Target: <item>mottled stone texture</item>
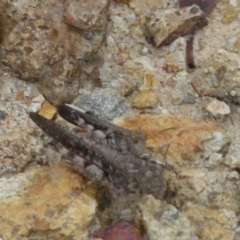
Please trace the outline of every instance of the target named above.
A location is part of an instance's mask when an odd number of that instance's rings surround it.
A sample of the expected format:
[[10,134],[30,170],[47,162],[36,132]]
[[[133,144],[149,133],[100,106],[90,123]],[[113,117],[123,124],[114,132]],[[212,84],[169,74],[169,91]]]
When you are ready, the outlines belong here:
[[1,178],[0,205],[1,216],[0,221],[1,237],[6,240],[9,239],[39,239],[43,240],[52,239],[67,239],[86,240],[88,237],[89,226],[95,215],[96,202],[93,198],[94,192],[94,188],[88,188],[83,191],[79,190],[86,182],[79,174],[74,171],[72,167],[66,164],[61,164],[50,168],[42,168],[23,173],[10,178]]
[[93,78],[98,78],[95,68],[101,63],[101,58],[98,52],[105,34],[106,14],[108,7],[108,0],[96,1],[68,1],[53,0],[49,1],[24,1],[16,1],[13,3],[10,1],[0,1],[2,19],[3,37],[0,52],[1,62],[4,70],[13,73],[18,77],[23,80],[31,82],[38,82],[39,89],[44,96],[51,102],[55,104],[71,102],[78,93],[78,89],[86,81]]
[[132,106],[135,108],[141,109],[155,107],[159,101],[159,97],[158,96],[154,91],[148,90],[143,90],[136,93],[133,99]]
[[[156,159],[159,159],[161,154],[174,168],[175,172],[166,170],[165,175],[168,187],[166,191],[167,195],[166,199],[167,203],[176,206],[174,207],[153,199],[146,198],[144,204],[141,208],[143,221],[151,238],[149,239],[162,239],[162,237],[156,238],[153,236],[164,236],[164,239],[178,239],[175,234],[179,233],[183,234],[180,239],[208,239],[235,239],[233,238],[238,218],[237,213],[239,206],[239,175],[235,173],[225,165],[225,161],[224,152],[231,141],[224,129],[216,123],[194,122],[190,120],[167,115],[163,116],[152,116],[144,114],[127,121],[122,125],[133,130],[140,129],[146,134],[147,142],[147,146],[155,152]],[[238,144],[235,145],[235,153],[228,157],[228,164],[233,167],[238,165],[236,156]],[[161,226],[164,218],[167,225],[172,227],[165,232],[165,228]],[[184,232],[177,228],[183,223]],[[188,222],[183,216],[187,217],[191,221],[192,227]],[[188,233],[190,237],[182,237]]]
[[[108,2],[107,0],[90,1],[82,0],[69,0],[65,2],[67,2],[66,9],[64,14],[66,21],[66,23],[72,26],[82,30],[105,30],[106,20],[106,14]],[[81,9],[80,11],[78,10]]]
[[142,114],[125,122],[122,126],[128,129],[135,131],[139,129],[146,135],[146,143],[148,148],[157,153],[161,153],[168,162],[178,167],[183,167],[186,163],[190,164],[197,163],[203,159],[209,158],[213,154],[221,150],[230,140],[223,129],[216,123],[207,123],[201,122],[197,123],[185,118],[177,118],[171,115],[153,116],[146,114]]
[[206,110],[216,118],[221,118],[225,116],[230,114],[230,110],[229,106],[225,103],[217,100],[215,100],[208,104],[208,107],[207,105]]
[[[9,101],[0,101],[0,176],[11,173],[16,172],[21,172],[25,169],[31,164],[36,166],[39,162],[41,164],[45,164],[49,161],[43,153],[44,144],[41,142],[41,138],[42,132],[34,128],[26,112],[26,105],[20,102],[16,103]],[[4,86],[2,90],[7,90]],[[11,90],[10,86],[8,84],[9,90]],[[37,144],[38,146],[34,145]]]
[[148,235],[150,240],[158,240],[162,239],[169,240],[175,239],[188,240],[198,240],[198,238],[194,232],[194,228],[191,224],[189,220],[177,209],[173,206],[163,201],[158,200],[154,198],[150,195],[149,195],[142,198],[138,205],[139,209],[139,214],[141,217],[144,226],[147,230]]
[[95,88],[94,91],[90,92],[85,91],[81,91],[81,95],[73,104],[85,111],[90,111],[101,119],[104,120],[112,120],[113,118],[121,116],[125,114],[128,106],[129,106],[125,98],[120,95],[116,90],[108,88]]
[[204,27],[208,24],[208,20],[206,19],[205,15],[198,6],[194,5],[189,7],[179,9],[175,8],[164,10],[160,9],[150,12],[147,17],[147,23],[146,25],[149,32],[149,38],[153,45],[157,47],[165,46],[170,44],[179,37],[189,34],[200,28]]
[[[196,34],[193,48],[196,66],[195,72],[186,72],[185,50],[186,38],[180,37],[168,46],[157,49],[146,41],[145,36],[146,14],[157,9],[164,11],[179,7],[179,0],[153,0],[111,1],[107,21],[108,29],[106,44],[102,44],[100,54],[88,52],[83,58],[82,51],[92,47],[82,47],[84,42],[91,43],[104,31],[95,29],[95,20],[82,30],[72,27],[57,27],[65,19],[61,17],[77,11],[76,2],[72,1],[68,4],[75,7],[67,9],[68,2],[64,1],[65,7],[57,0],[53,5],[53,1],[0,0],[1,22],[0,20],[1,41],[9,48],[9,42],[18,42],[10,51],[4,46],[9,53],[3,57],[14,65],[6,63],[5,67],[17,68],[20,72],[15,75],[23,75],[28,66],[21,58],[30,59],[29,65],[39,65],[36,76],[47,76],[46,80],[34,79],[43,85],[49,99],[63,99],[63,88],[66,93],[65,98],[69,100],[74,92],[70,85],[86,87],[87,82],[92,87],[89,75],[98,78],[98,73],[88,59],[98,60],[104,52],[104,66],[99,68],[102,86],[109,89],[98,94],[93,93],[93,98],[85,99],[85,103],[92,102],[89,106],[99,107],[97,113],[109,119],[117,115],[123,115],[128,118],[141,112],[132,123],[132,129],[146,132],[148,147],[153,150],[157,160],[167,160],[176,171],[166,170],[164,174],[167,182],[167,191],[164,201],[156,200],[141,202],[144,215],[138,219],[150,236],[162,236],[166,240],[166,230],[172,240],[171,234],[180,233],[173,238],[183,240],[183,236],[190,236],[187,240],[196,236],[201,240],[240,240],[239,216],[240,152],[239,117],[238,92],[240,41],[239,15],[240,5],[239,0],[219,1],[209,17],[209,24]],[[88,225],[84,221],[89,215],[78,204],[80,200],[87,200],[74,183],[80,178],[73,170],[71,174],[75,175],[65,185],[66,174],[55,167],[50,169],[52,174],[42,175],[48,171],[45,167],[40,171],[44,164],[53,164],[67,158],[62,152],[56,152],[49,143],[50,139],[28,119],[26,112],[29,106],[39,109],[43,100],[35,100],[39,93],[35,88],[35,84],[17,80],[0,71],[0,143],[1,147],[0,154],[1,194],[8,194],[8,205],[2,202],[1,215],[3,224],[17,223],[15,228],[9,228],[1,224],[1,238],[15,240],[21,230],[26,230],[19,239],[44,239],[44,234],[49,234],[49,239],[67,239],[67,234],[58,236],[56,228],[51,228],[56,220],[66,223],[64,231],[75,232],[75,226],[87,229]],[[68,87],[66,79],[70,79],[71,68],[63,83],[55,81],[55,75],[44,61],[50,58],[53,67],[64,59],[66,65],[59,64],[60,68],[74,65],[75,57],[78,53],[82,76],[78,80],[70,82]],[[159,95],[159,103],[152,109],[137,110],[123,107],[127,102],[131,104],[136,91],[151,90]],[[111,212],[106,209],[105,216],[99,219],[102,226],[110,225],[109,219],[115,222],[135,214],[129,210],[129,204],[119,204],[114,205]],[[206,106],[215,99],[221,99],[230,107],[231,113],[223,118],[216,119],[206,112]],[[26,176],[26,183],[32,182],[32,172],[36,178],[41,174],[43,181],[34,181],[31,187],[35,195],[34,201],[30,200],[31,193],[26,196],[27,189],[19,186],[23,181],[21,176]],[[56,173],[55,183],[47,195],[39,186],[51,184],[49,178]],[[60,202],[56,211],[44,211],[47,205],[39,204],[40,198],[43,203],[50,203],[53,210],[52,201]],[[71,203],[77,206],[66,213],[68,206],[63,203],[67,196],[73,197]],[[22,43],[33,48],[32,52],[19,54]],[[94,12],[103,13],[93,7],[102,1],[86,1],[92,9],[90,15]],[[186,2],[213,4],[216,0],[182,0]],[[87,19],[79,11],[77,16],[69,22],[75,22],[78,17],[82,19],[81,24]],[[59,50],[52,58],[48,49],[52,46]],[[73,35],[73,32],[91,40],[85,41]],[[56,4],[60,14],[55,15],[51,14]],[[23,238],[28,226],[32,235]],[[36,30],[36,34],[27,29],[23,25],[29,26]],[[59,35],[51,34],[52,27],[56,28]],[[228,52],[222,55],[217,52],[221,48]],[[154,115],[142,118],[143,113],[149,113]],[[163,113],[169,113],[175,116],[167,118]],[[48,8],[41,10],[41,6],[50,4]],[[197,123],[180,117],[195,119]],[[14,199],[9,195],[18,191]],[[54,42],[50,41],[48,36],[54,36]],[[226,131],[231,142],[226,141]],[[35,171],[28,173],[32,168],[39,168]],[[69,58],[65,58],[66,54],[64,48],[69,54]],[[40,56],[41,51],[45,54],[46,58]],[[81,235],[78,231],[77,239],[81,239]],[[31,55],[38,52],[36,59]],[[181,223],[187,223],[186,218],[190,221],[191,225]],[[11,172],[19,172],[11,177]],[[58,28],[67,29],[64,33]],[[86,208],[92,205],[87,201]],[[60,44],[71,41],[69,45]],[[33,222],[31,216],[37,216]],[[83,231],[83,240],[87,239]],[[57,58],[60,53],[63,59]],[[27,40],[29,36],[33,36],[31,40]],[[58,214],[50,218],[54,212]],[[184,235],[192,231],[192,235]],[[120,99],[119,95],[127,97]],[[221,122],[221,128],[216,122]],[[101,206],[107,206],[105,201]],[[23,195],[25,200],[19,197]],[[43,41],[44,36],[47,42]]]
[[223,49],[219,49],[208,58],[202,61],[201,67],[193,73],[190,77],[192,84],[198,94],[208,96],[219,98],[225,101],[231,101],[240,104],[240,69],[239,71],[240,63],[240,58],[237,54],[229,52]]

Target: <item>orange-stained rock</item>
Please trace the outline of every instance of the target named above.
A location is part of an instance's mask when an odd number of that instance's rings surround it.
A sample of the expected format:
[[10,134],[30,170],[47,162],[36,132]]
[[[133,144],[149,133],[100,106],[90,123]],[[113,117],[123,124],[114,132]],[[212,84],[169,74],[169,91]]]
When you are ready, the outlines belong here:
[[6,240],[9,239],[19,239],[24,237],[29,240],[32,236],[35,239],[87,239],[88,228],[95,215],[96,201],[92,198],[96,188],[92,186],[83,190],[79,189],[86,184],[86,180],[81,177],[69,164],[60,164],[50,168],[43,168],[30,171],[16,175],[10,178],[1,178],[0,181],[6,184],[1,184],[0,205],[1,218],[0,225],[1,237]]
[[[213,122],[209,123],[203,122],[195,122],[189,119],[183,118],[178,118],[174,116],[170,115],[155,115],[142,114],[144,115],[139,115],[134,118],[129,120],[122,125],[124,127],[135,131],[139,130],[143,132],[146,136],[146,143],[147,147],[156,153],[160,153],[166,157],[164,158],[171,163],[186,164],[186,162],[191,162],[198,161],[199,157],[204,153],[204,149],[207,143],[214,139],[215,137],[218,138],[215,133],[224,134],[224,129],[218,124]],[[224,145],[227,140],[223,135],[223,141],[222,145]],[[211,154],[212,152],[205,152],[205,154]]]

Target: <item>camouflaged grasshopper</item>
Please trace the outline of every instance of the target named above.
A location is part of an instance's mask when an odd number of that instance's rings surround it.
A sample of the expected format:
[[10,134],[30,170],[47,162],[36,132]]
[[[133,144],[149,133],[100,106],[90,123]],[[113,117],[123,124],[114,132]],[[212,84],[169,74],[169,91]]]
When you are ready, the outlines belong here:
[[123,192],[131,194],[151,194],[158,198],[163,196],[165,189],[165,182],[163,176],[163,168],[156,163],[148,159],[147,150],[145,144],[145,134],[138,132],[133,132],[99,119],[90,113],[84,113],[77,110],[66,105],[60,105],[57,112],[67,121],[86,130],[87,135],[79,135],[58,124],[54,120],[49,120],[33,112],[29,113],[31,119],[45,132],[50,136],[59,142],[71,152],[74,157],[70,160],[78,172],[96,183],[106,187],[111,191]]

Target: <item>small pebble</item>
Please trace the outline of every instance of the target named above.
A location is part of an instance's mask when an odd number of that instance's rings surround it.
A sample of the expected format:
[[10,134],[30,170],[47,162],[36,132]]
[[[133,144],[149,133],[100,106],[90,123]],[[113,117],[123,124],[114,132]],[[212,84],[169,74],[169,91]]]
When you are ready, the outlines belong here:
[[112,36],[108,36],[106,40],[108,46],[112,47],[113,46],[115,41],[114,40]]
[[238,1],[236,0],[229,0],[230,5],[234,7],[237,7],[238,5]]
[[1,110],[0,111],[0,120],[5,120],[6,116],[5,112]]
[[28,112],[38,112],[41,108],[41,103],[37,102],[32,102],[34,103],[31,103],[28,109]]
[[133,107],[140,109],[149,108],[147,107],[152,107],[157,106],[155,105],[159,102],[159,98],[158,95],[154,92],[150,90],[144,90],[136,93],[133,99]]
[[43,103],[45,100],[44,96],[41,94],[39,94],[39,95],[33,98],[32,101],[35,102]]
[[239,173],[237,171],[233,171],[228,174],[228,179],[232,181],[235,181],[239,179]]
[[37,113],[40,115],[48,119],[52,119],[56,114],[57,113],[57,109],[52,105],[47,103],[44,103],[42,106],[41,110]]
[[148,52],[149,51],[147,47],[143,47],[142,52],[143,55],[146,55]]
[[216,100],[215,100],[208,104],[208,105],[206,109],[209,113],[211,113],[214,117],[219,118],[230,114],[230,109],[228,105],[224,102]]

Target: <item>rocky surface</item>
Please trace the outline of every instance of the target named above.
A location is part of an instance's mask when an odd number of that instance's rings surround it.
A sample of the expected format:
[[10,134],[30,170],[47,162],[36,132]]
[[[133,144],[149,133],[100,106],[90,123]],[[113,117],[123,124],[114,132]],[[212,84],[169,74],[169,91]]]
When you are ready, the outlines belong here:
[[[176,239],[187,240],[189,239],[196,240],[200,239],[195,235],[193,227],[188,219],[180,212],[173,206],[157,200],[151,196],[145,196],[138,205],[139,211],[139,216],[143,221],[144,226],[147,230],[148,235],[151,240],[168,239]],[[158,231],[160,227],[163,231]],[[160,211],[156,211],[157,208]]]
[[72,167],[66,164],[62,164],[49,168],[36,169],[7,178],[1,178],[1,193],[0,197],[1,205],[1,238],[6,239],[57,239],[61,238],[66,239],[79,239],[86,240],[89,234],[88,229],[95,216],[95,209],[97,205],[94,197],[94,188],[89,188],[83,192],[80,187],[87,183]]
[[[150,196],[143,196],[137,213],[130,210],[127,197],[124,205],[120,202],[113,204],[122,219],[131,220],[134,216],[138,223],[133,233],[139,238],[138,232],[154,240],[156,235],[168,239],[198,239],[211,240],[240,239],[239,216],[239,165],[239,141],[239,66],[240,40],[239,18],[240,6],[239,1],[225,0],[219,1],[208,17],[209,24],[195,33],[194,50],[196,69],[191,72],[187,72],[185,57],[186,37],[179,37],[168,46],[156,48],[146,41],[146,25],[149,14],[157,9],[163,14],[173,8],[178,8],[178,1],[155,0],[107,1],[100,1],[96,4],[89,1],[81,1],[85,16],[77,6],[77,1],[68,1],[64,3],[53,0],[37,6],[38,2],[18,1],[13,4],[9,1],[3,0],[0,5],[5,12],[1,12],[1,61],[5,64],[0,74],[0,169],[1,206],[0,231],[3,239],[32,239],[57,238],[64,236],[74,239],[94,239],[94,232],[120,221],[109,210],[108,201],[103,193],[100,206],[104,205],[105,210],[99,214],[94,194],[94,186],[84,189],[78,188],[87,182],[69,166],[58,162],[66,158],[63,152],[54,152],[54,143],[28,119],[27,110],[39,110],[44,100],[39,91],[52,102],[56,103],[74,100],[74,104],[86,110],[90,110],[104,119],[115,123],[130,129],[144,132],[147,138],[146,142],[156,161],[170,165],[164,174],[167,184],[167,189],[164,199],[155,199]],[[154,95],[154,104],[149,104],[150,94]],[[27,82],[9,76],[8,73],[19,77]],[[219,105],[209,108],[216,100]],[[124,229],[120,223],[115,230]],[[28,82],[37,81],[38,88],[33,84]],[[136,97],[143,92],[145,97]],[[225,111],[219,111],[219,107],[224,107]],[[92,91],[95,85],[99,87]],[[101,27],[106,23],[106,28]]]
[[[106,14],[108,7],[108,0],[86,2],[84,1],[67,1],[65,2],[52,0],[47,2],[37,1],[18,1],[13,3],[12,1],[0,1],[2,21],[3,36],[0,52],[2,68],[21,79],[30,82],[38,82],[38,87],[41,93],[50,101],[55,104],[70,102],[75,98],[78,93],[79,87],[87,81],[92,81],[97,79],[95,71],[97,66],[101,63],[101,57],[98,51],[103,41],[106,25]],[[4,27],[8,24],[8,28]]]
[[200,95],[210,96],[222,99],[225,101],[232,101],[240,104],[239,80],[240,72],[239,68],[240,64],[240,58],[238,54],[232,53],[227,51],[223,49],[218,49],[211,57],[204,60],[201,64],[201,68],[195,71],[191,77],[193,86]]
[[152,42],[154,46],[158,47],[165,46],[169,45],[179,37],[192,33],[198,29],[203,27],[207,25],[208,23],[207,19],[205,15],[197,5],[193,5],[189,7],[179,8],[175,8],[167,9],[166,11],[162,11],[162,9],[152,11],[147,18],[147,22],[146,26],[149,33],[149,37]]

